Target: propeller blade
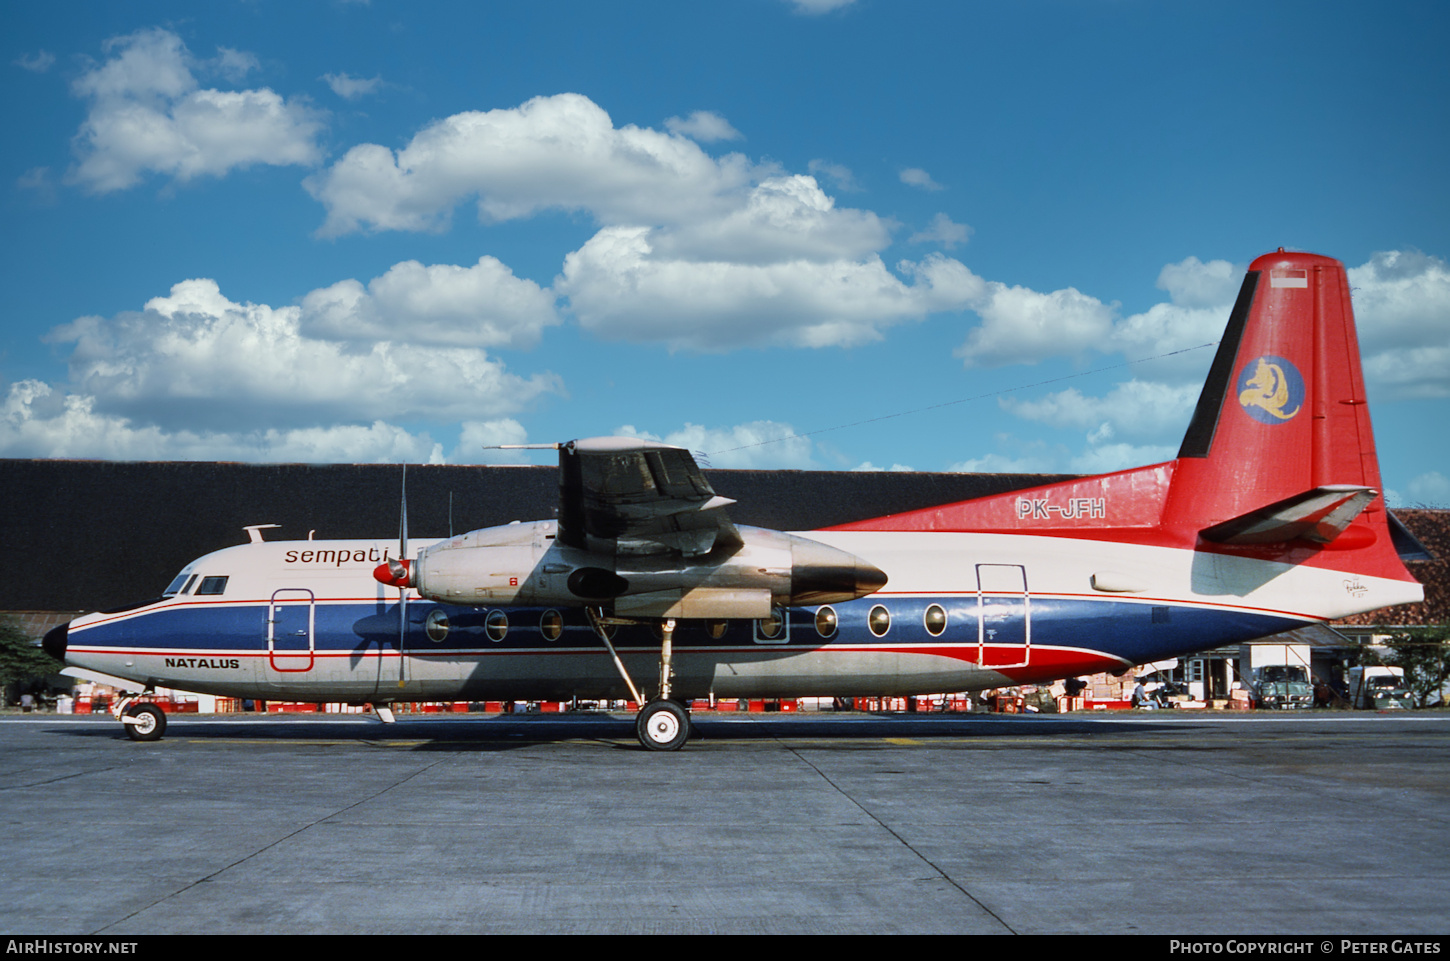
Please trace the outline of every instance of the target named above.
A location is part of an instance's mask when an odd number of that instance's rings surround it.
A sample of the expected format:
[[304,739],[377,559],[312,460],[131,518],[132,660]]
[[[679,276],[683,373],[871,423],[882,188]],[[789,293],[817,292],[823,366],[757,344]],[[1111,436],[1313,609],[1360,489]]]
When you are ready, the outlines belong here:
[[400,531],[399,560],[407,560],[407,544],[408,532],[406,486],[406,463],[403,468],[400,518]]
[[405,647],[407,624],[408,579],[409,574],[407,556],[408,547],[407,540],[408,536],[406,482],[406,462],[403,466],[401,493],[399,550],[396,565],[401,571],[394,570],[394,561],[388,564],[389,571],[400,590],[399,603],[399,636],[398,640],[399,660],[398,687],[404,687],[406,679],[406,658]]

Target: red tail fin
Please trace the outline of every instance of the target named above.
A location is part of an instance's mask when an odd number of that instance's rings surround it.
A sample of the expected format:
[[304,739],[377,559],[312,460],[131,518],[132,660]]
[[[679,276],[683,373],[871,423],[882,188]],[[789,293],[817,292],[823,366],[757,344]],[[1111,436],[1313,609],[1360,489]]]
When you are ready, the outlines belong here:
[[[1207,528],[1249,515],[1282,501],[1304,500],[1321,489],[1381,491],[1380,477],[1361,374],[1359,352],[1346,273],[1342,263],[1322,256],[1281,251],[1258,258],[1250,267],[1180,452],[1164,516],[1165,525]],[[1384,524],[1383,503],[1375,497],[1370,510]]]

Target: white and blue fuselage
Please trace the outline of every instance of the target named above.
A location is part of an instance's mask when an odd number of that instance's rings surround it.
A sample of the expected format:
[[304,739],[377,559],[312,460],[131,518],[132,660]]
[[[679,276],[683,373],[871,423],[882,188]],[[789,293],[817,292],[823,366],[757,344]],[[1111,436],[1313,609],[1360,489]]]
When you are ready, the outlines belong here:
[[[674,686],[679,698],[901,695],[967,691],[1129,667],[1215,646],[1230,644],[1373,607],[1415,600],[1418,585],[1334,570],[1165,547],[1078,538],[937,532],[815,531],[802,535],[864,558],[889,576],[883,591],[851,601],[785,610],[783,619],[683,620],[674,635]],[[174,594],[130,609],[85,615],[70,622],[64,648],[67,663],[144,684],[226,696],[307,701],[622,699],[630,693],[582,607],[450,605],[400,593],[373,578],[374,567],[397,547],[385,541],[252,542],[207,554],[188,565],[173,583]],[[612,642],[631,674],[648,678],[660,659],[657,627],[619,626]]]

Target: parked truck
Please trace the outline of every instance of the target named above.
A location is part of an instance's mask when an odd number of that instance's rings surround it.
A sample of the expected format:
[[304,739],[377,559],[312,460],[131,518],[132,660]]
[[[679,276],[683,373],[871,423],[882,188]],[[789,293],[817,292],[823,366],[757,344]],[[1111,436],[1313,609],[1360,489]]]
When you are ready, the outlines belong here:
[[1266,709],[1306,709],[1313,707],[1313,690],[1309,675],[1309,645],[1277,643],[1242,644],[1239,663],[1240,676],[1255,707]]
[[1414,698],[1405,683],[1403,668],[1391,666],[1358,666],[1350,669],[1348,680],[1352,706],[1361,709],[1381,710],[1388,709],[1408,709],[1414,707]]

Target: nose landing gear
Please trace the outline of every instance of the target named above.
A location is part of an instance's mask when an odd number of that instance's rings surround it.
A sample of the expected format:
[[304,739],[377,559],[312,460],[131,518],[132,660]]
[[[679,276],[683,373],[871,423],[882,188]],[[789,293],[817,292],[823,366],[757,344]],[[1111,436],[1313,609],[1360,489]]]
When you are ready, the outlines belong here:
[[161,739],[165,732],[167,721],[165,714],[160,707],[154,704],[137,702],[144,694],[132,693],[119,698],[112,709],[113,714],[124,726],[128,737],[137,741],[156,741]]

